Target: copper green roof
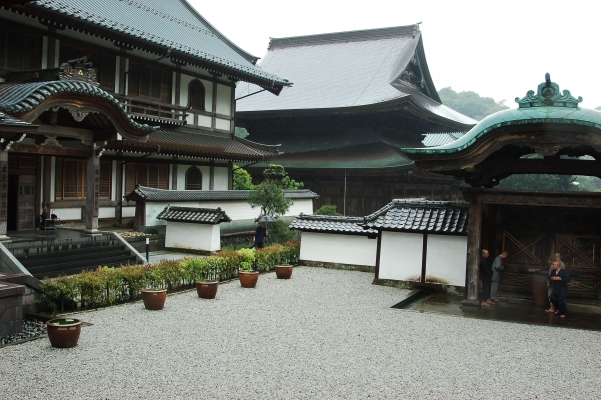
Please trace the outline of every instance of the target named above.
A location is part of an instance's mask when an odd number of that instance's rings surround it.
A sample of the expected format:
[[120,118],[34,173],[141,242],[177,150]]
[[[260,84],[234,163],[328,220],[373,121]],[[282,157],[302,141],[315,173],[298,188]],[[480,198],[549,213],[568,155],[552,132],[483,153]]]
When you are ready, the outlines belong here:
[[35,109],[42,103],[53,96],[67,94],[81,96],[88,96],[100,99],[109,104],[118,112],[124,121],[133,129],[147,134],[159,128],[147,125],[138,123],[128,116],[117,99],[109,93],[95,86],[85,82],[67,81],[51,81],[49,82],[17,83],[12,83],[0,84],[0,111],[14,116],[18,116],[29,112]]
[[522,99],[516,98],[519,108],[515,109],[502,110],[487,117],[481,121],[463,136],[452,142],[439,146],[427,148],[402,148],[404,153],[414,155],[430,155],[456,153],[468,148],[488,133],[499,128],[511,126],[531,124],[561,124],[591,127],[601,129],[601,112],[595,110],[578,107],[578,103],[582,101],[582,97],[574,98],[567,89],[560,93],[558,85],[550,81],[548,73],[545,82],[539,85],[537,94],[530,90]]
[[[229,76],[250,81],[276,93],[280,91],[282,87],[291,84],[286,80],[265,71],[255,65],[258,58],[245,52],[230,41],[207,21],[186,0],[37,0],[30,3],[24,13],[40,19],[58,19],[68,26],[78,30],[111,40],[116,44],[130,46],[159,54],[170,52],[169,57],[175,60],[181,59],[186,62],[191,63],[186,57],[191,57],[200,61],[211,63]],[[120,38],[119,34],[132,39]],[[23,12],[20,8],[15,10]]]

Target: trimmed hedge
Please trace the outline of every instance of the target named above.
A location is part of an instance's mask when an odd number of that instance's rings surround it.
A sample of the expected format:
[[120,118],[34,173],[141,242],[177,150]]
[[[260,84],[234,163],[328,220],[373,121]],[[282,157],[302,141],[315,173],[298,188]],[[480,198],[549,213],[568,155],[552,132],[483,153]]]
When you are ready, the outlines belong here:
[[[165,288],[170,292],[191,288],[195,281],[222,281],[236,278],[241,263],[249,259],[244,251],[230,251],[224,250],[205,258],[187,258],[180,260],[164,261],[151,265],[129,265],[118,267],[99,267],[95,270],[84,271],[78,274],[50,279],[46,278],[42,281],[41,288],[43,293],[42,302],[50,307],[54,313],[59,310],[64,313],[65,306],[70,305],[73,310],[78,303],[82,309],[108,306],[140,299],[140,290],[144,288]],[[275,265],[296,264],[299,258],[300,241],[290,241],[283,245],[277,244],[254,251],[254,269],[261,272],[274,270]]]

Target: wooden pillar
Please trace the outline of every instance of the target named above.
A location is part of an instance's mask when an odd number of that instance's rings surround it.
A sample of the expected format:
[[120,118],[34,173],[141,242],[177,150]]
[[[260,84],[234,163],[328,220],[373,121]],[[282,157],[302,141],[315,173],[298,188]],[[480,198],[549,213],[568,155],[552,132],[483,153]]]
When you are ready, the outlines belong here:
[[[171,189],[174,190],[178,190],[178,181],[177,183],[178,177],[178,165],[179,164],[175,163],[173,164],[172,165],[172,185]],[[175,156],[173,158],[174,161],[177,161],[179,157]]]
[[215,172],[214,160],[211,160],[210,163],[210,175],[209,190],[214,190]]
[[52,156],[46,155],[42,158],[44,159],[43,178],[43,206],[49,206],[49,203],[52,201],[51,196],[52,169]]
[[[115,211],[115,216],[118,222],[119,227],[123,226],[122,225],[123,215],[123,195],[124,197],[123,188],[123,174],[125,166],[122,161],[118,159],[115,164],[115,180],[116,178],[115,187],[115,197],[117,205]],[[121,151],[119,155],[122,155]]]
[[480,257],[482,226],[482,208],[481,189],[472,189],[464,191],[464,196],[469,195],[468,227],[466,269],[466,282],[465,293],[466,297],[462,304],[463,306],[472,307],[479,307],[480,303],[478,299],[478,276]]
[[96,154],[96,150],[91,150],[91,153],[87,160],[86,183],[86,226],[85,233],[98,233],[99,198],[100,159]]
[[233,190],[233,162],[229,161],[231,162],[228,162],[228,190]]
[[0,241],[6,241],[11,239],[6,235],[7,231],[7,224],[8,192],[8,152],[0,149]]

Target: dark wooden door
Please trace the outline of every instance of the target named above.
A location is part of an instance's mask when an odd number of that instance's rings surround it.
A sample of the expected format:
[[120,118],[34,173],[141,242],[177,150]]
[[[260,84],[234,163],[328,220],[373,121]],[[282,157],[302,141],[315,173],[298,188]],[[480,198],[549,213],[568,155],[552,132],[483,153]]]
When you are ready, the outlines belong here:
[[18,194],[18,210],[17,229],[20,230],[35,229],[35,223],[36,214],[35,209],[35,175],[19,175]]
[[17,230],[18,210],[18,189],[19,175],[9,175],[8,185],[7,216],[7,230]]

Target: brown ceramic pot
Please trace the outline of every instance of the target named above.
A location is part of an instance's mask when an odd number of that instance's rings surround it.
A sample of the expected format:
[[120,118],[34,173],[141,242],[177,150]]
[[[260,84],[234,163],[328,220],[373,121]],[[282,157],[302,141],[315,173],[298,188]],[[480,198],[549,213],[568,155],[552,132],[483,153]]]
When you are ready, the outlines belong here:
[[52,346],[58,348],[71,348],[76,346],[81,332],[81,320],[73,318],[59,318],[57,319],[53,319],[46,322],[48,337]]
[[275,267],[276,275],[277,279],[290,279],[291,276],[293,271],[293,266],[291,265],[280,265],[282,266],[277,266]]
[[258,280],[259,272],[257,271],[239,271],[239,279],[242,287],[247,288],[254,288],[256,285]]
[[532,276],[531,287],[531,291],[534,301],[535,305],[538,307],[549,307],[549,301],[547,284],[548,280],[548,272],[545,270],[536,270]]
[[145,308],[149,310],[159,310],[163,309],[166,300],[166,296],[167,290],[165,289],[159,289],[155,290],[149,289],[142,289],[141,292]]
[[218,281],[208,282],[202,282],[196,281],[196,287],[197,293],[199,298],[210,299],[214,299],[216,295],[218,288]]

